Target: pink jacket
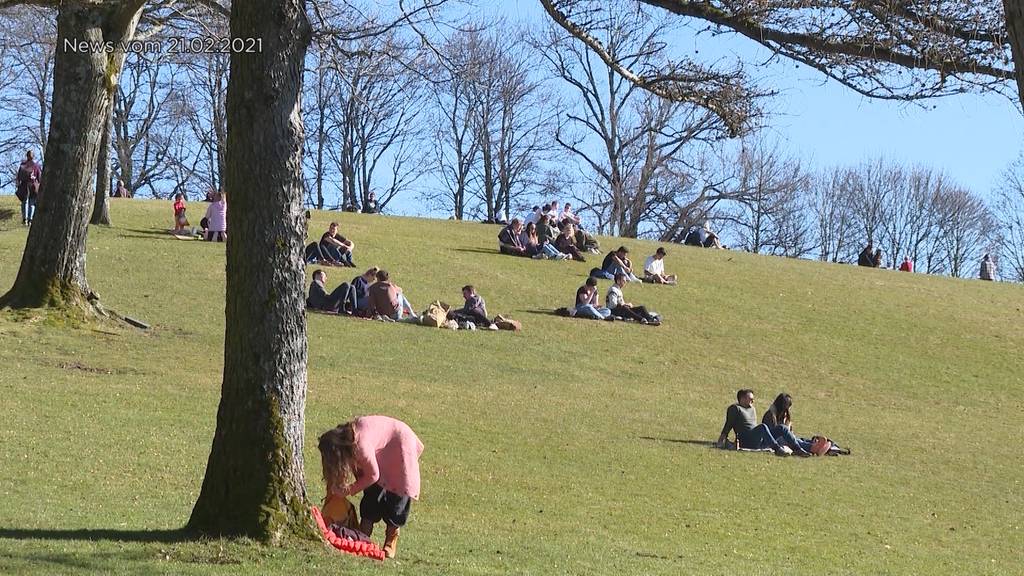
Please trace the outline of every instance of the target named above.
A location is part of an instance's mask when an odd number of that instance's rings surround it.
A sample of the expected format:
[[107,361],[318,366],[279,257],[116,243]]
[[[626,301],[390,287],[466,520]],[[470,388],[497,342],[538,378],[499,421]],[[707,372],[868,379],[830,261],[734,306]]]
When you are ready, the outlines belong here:
[[389,492],[418,499],[420,492],[420,479],[418,459],[423,450],[424,446],[410,427],[402,421],[385,416],[376,415],[357,418],[354,425],[355,434],[357,473],[354,483],[347,490],[350,494],[354,494],[376,483]]
[[226,203],[222,200],[210,204],[207,209],[206,214],[208,221],[208,230],[215,232],[227,232],[226,217]]

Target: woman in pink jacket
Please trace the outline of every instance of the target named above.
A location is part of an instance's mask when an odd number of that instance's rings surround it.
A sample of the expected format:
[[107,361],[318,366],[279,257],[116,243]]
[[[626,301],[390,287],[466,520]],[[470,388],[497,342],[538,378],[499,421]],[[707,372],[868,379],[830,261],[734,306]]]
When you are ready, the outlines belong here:
[[424,446],[408,425],[396,419],[380,415],[360,417],[331,429],[319,437],[319,448],[322,458],[323,474],[329,494],[344,497],[363,491],[360,506],[360,530],[368,535],[372,535],[373,525],[381,520],[385,522],[385,541],[383,549],[387,557],[392,558],[396,555],[399,528],[407,522],[412,501],[419,498],[420,480],[418,460]]

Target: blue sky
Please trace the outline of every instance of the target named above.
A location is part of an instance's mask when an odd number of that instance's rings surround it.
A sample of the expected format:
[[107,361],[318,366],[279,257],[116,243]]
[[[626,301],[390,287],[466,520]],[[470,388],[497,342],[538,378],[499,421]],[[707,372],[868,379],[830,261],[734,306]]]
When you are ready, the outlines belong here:
[[[769,107],[775,114],[767,120],[769,134],[780,140],[792,154],[820,167],[853,163],[883,155],[897,160],[944,169],[960,183],[985,195],[997,182],[1001,173],[1021,152],[1024,133],[1024,118],[1015,103],[1001,96],[972,94],[926,101],[923,106],[867,99],[809,69],[785,59],[755,71],[755,65],[766,60],[770,53],[745,38],[729,35],[715,38],[697,37],[682,29],[666,39],[684,51],[700,48],[702,54],[734,55],[748,64],[750,72],[767,86],[780,91]],[[548,18],[537,0],[493,0],[479,4],[481,11],[503,16],[510,21],[536,25]]]

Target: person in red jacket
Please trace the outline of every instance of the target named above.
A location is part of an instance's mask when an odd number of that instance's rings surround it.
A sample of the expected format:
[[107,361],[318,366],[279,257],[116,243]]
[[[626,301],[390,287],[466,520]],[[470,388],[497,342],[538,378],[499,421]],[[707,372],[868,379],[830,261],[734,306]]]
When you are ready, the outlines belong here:
[[913,263],[907,255],[899,267],[899,271],[909,272],[913,272]]

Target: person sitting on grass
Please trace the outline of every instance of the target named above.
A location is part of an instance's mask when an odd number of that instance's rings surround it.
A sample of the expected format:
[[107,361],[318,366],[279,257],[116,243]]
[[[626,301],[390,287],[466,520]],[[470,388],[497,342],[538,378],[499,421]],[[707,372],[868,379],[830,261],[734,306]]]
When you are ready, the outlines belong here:
[[352,257],[354,247],[354,243],[338,233],[339,226],[338,222],[331,222],[327,231],[322,235],[319,246],[322,253],[332,265],[339,266],[355,267]]
[[355,307],[355,299],[352,287],[347,283],[342,283],[328,295],[326,285],[327,276],[325,270],[319,269],[313,272],[312,282],[309,288],[309,294],[306,302],[307,308],[326,312],[351,314]]
[[858,254],[858,266],[867,267],[876,267],[873,244],[869,241],[865,248]]
[[[536,227],[538,240],[540,246],[551,245],[557,252],[557,248],[554,243],[558,236],[559,232],[557,231],[549,217],[546,214],[541,216],[540,220]],[[557,259],[567,259],[570,257],[558,250]]]
[[899,271],[908,272],[913,272],[913,261],[908,257],[910,256],[905,256],[903,261],[899,267]]
[[402,421],[385,416],[376,415],[360,417],[329,430],[318,438],[318,447],[322,460],[322,469],[328,498],[344,498],[362,492],[360,504],[360,531],[370,537],[376,523],[383,521],[385,525],[385,536],[382,548],[387,558],[395,558],[400,529],[408,522],[412,500],[418,500],[420,493],[420,477],[418,461],[424,446],[410,427]]
[[606,294],[605,305],[611,312],[612,316],[655,326],[660,325],[660,319],[655,315],[649,313],[645,307],[636,305],[625,301],[622,290],[627,281],[624,274],[619,273],[615,275],[613,283]]
[[641,282],[641,280],[634,275],[632,269],[632,263],[628,257],[628,249],[624,246],[620,246],[615,250],[608,253],[603,260],[601,268],[592,270],[590,275],[610,280],[614,279],[615,275],[620,273],[624,274],[629,281],[634,282]]
[[528,256],[537,259],[549,258],[552,259],[560,259],[564,256],[551,243],[540,244],[537,233],[535,224],[532,222],[527,224],[520,236],[520,240],[524,247]]
[[587,261],[578,248],[576,247],[574,235],[574,225],[570,222],[565,222],[561,232],[555,241],[555,248],[561,253],[569,255],[573,260],[581,262]]
[[371,315],[379,315],[395,321],[419,322],[419,316],[415,314],[414,309],[409,301],[405,296],[402,289],[391,282],[389,273],[382,269],[377,271],[376,276],[377,282],[370,286],[368,290],[369,309]]
[[223,193],[219,192],[212,192],[212,201],[208,207],[205,215],[206,225],[205,240],[210,241],[225,242],[227,235],[226,212],[227,208]]
[[644,274],[643,281],[649,283],[676,285],[677,281],[677,275],[665,275],[664,258],[667,253],[663,247],[659,247],[654,254],[646,259],[644,266]]
[[598,254],[600,253],[599,243],[595,237],[578,226],[574,226],[574,240],[577,248],[580,252]]
[[371,267],[358,277],[353,278],[351,284],[353,292],[354,304],[354,313],[363,316],[370,316],[369,293],[369,287],[375,282],[377,273],[379,269],[376,267]]
[[186,215],[186,208],[184,200],[184,195],[179,193],[175,195],[175,201],[173,205],[174,221],[174,231],[179,232],[185,230],[189,225]]
[[585,318],[600,320],[608,319],[611,315],[611,311],[606,308],[599,307],[598,297],[597,280],[593,277],[588,277],[584,285],[577,290],[575,304],[575,316]]
[[[772,449],[777,455],[786,456],[795,453],[793,449],[776,441],[773,431],[766,424],[757,424],[756,411],[753,405],[754,399],[754,392],[749,389],[742,389],[737,392],[737,403],[730,405],[727,410],[725,423],[718,439],[719,446],[726,447],[730,431],[735,434],[738,448],[757,450],[768,448]],[[810,454],[802,450],[798,454],[805,456]]]
[[518,256],[529,256],[526,248],[523,244],[520,237],[522,230],[522,225],[518,218],[515,218],[499,232],[498,236],[500,253]]
[[567,202],[564,205],[564,207],[558,216],[558,220],[561,221],[570,220],[576,227],[580,226],[581,222],[581,218],[572,211],[571,204]]
[[543,212],[542,207],[536,205],[532,207],[532,211],[525,217],[524,222],[524,226],[527,226],[532,223],[535,224],[539,221],[539,219]]
[[773,435],[779,442],[789,446],[798,454],[809,453],[811,449],[811,442],[797,437],[792,431],[791,417],[792,397],[785,393],[780,393],[763,416],[762,423],[769,427]]
[[691,227],[684,239],[684,244],[686,245],[710,248],[715,248],[722,249],[723,247],[717,235],[711,231],[710,221],[705,221],[702,227],[695,226]]
[[484,299],[478,294],[472,285],[467,285],[462,288],[462,294],[465,301],[463,308],[450,311],[447,316],[448,319],[461,322],[465,321],[474,323],[474,325],[483,328],[496,330],[499,328],[491,322],[488,316]]

